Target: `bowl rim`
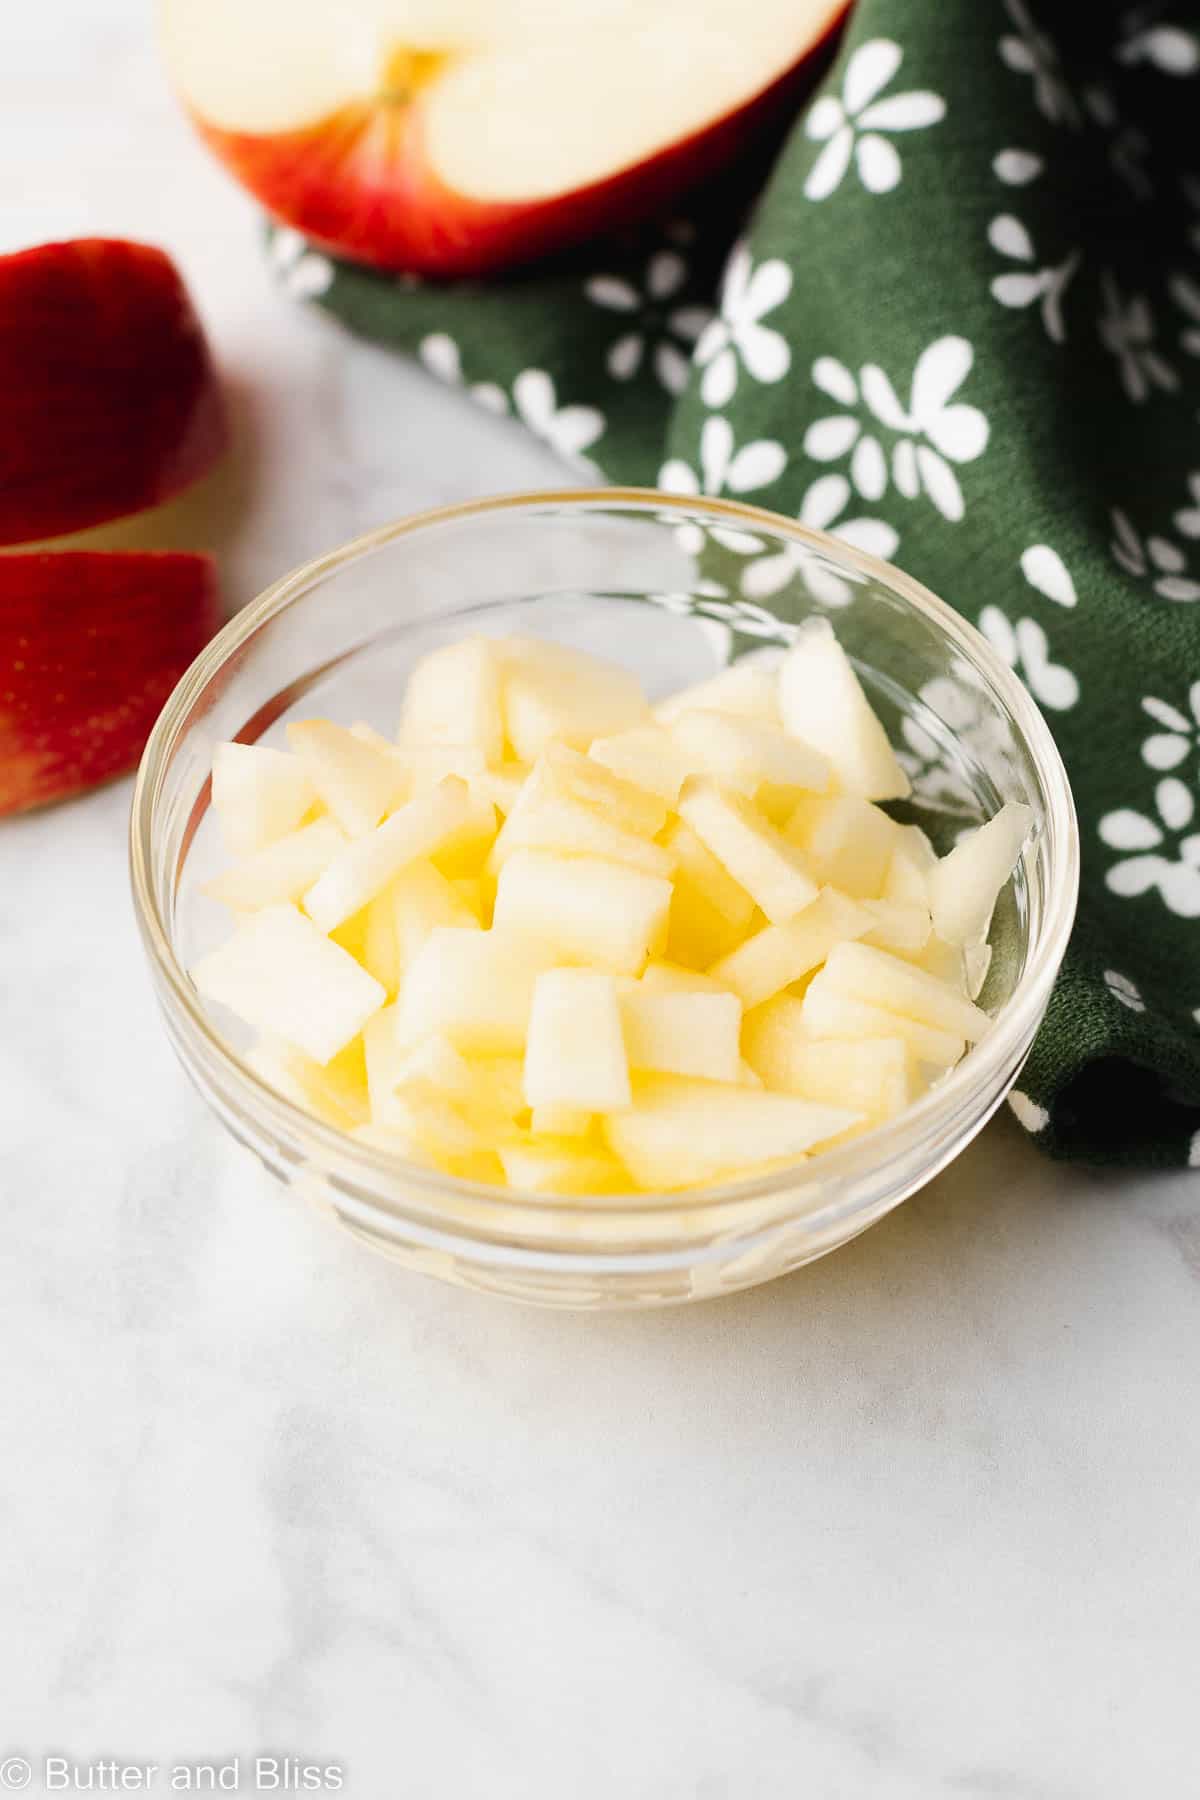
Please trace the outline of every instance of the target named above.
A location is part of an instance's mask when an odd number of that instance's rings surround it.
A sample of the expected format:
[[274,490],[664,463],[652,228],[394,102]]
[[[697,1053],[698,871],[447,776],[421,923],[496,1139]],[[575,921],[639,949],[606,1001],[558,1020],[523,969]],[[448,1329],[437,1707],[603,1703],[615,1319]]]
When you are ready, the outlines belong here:
[[[610,1220],[683,1206],[691,1213],[751,1202],[774,1193],[786,1179],[805,1218],[815,1231],[864,1205],[853,1196],[804,1209],[800,1198],[807,1184],[841,1188],[857,1174],[877,1173],[903,1152],[899,1137],[919,1139],[922,1127],[944,1116],[948,1123],[973,1096],[984,1096],[975,1130],[984,1124],[1013,1082],[1005,1071],[1040,1020],[1073,927],[1079,888],[1080,850],[1078,823],[1069,778],[1046,720],[1023,684],[980,631],[928,588],[896,566],[793,518],[741,501],[625,485],[516,490],[422,510],[372,529],[286,572],[231,618],[186,669],[159,713],[140,762],[131,803],[129,845],[131,885],[138,924],[154,972],[184,1019],[239,1086],[250,1091],[257,1108],[293,1135],[301,1134],[378,1186],[403,1180],[407,1189],[429,1190],[432,1205],[447,1189],[482,1212],[489,1206],[540,1215],[565,1206],[579,1219],[591,1214]],[[547,1194],[467,1180],[387,1152],[322,1121],[269,1086],[236,1052],[211,1022],[174,948],[157,904],[153,857],[156,803],[180,728],[201,692],[258,629],[339,568],[413,533],[506,511],[625,509],[696,518],[697,514],[790,539],[886,586],[934,625],[984,676],[1001,701],[1028,752],[1046,801],[1054,880],[1042,927],[1015,987],[987,1034],[941,1081],[894,1119],[819,1157],[737,1180],[689,1188],[582,1196]],[[928,1179],[956,1152],[934,1151],[926,1174],[903,1191]]]

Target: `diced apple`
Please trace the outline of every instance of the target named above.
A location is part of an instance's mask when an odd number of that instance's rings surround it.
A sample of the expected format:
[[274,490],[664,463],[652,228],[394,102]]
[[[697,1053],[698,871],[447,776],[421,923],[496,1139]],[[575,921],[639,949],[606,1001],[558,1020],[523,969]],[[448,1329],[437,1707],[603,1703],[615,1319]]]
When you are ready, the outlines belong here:
[[782,923],[804,909],[817,896],[817,885],[804,870],[799,853],[744,799],[724,791],[708,780],[692,779],[685,786],[679,802],[680,816],[723,867],[751,896],[772,923]]
[[205,894],[237,911],[253,911],[265,906],[298,901],[347,841],[344,833],[332,818],[322,817],[294,832],[271,842],[223,871],[205,886]]
[[638,679],[624,668],[554,643],[517,638],[502,640],[503,671],[502,678],[503,709],[507,738],[517,759],[531,764],[552,741],[585,751],[595,738],[614,734],[647,722],[649,709]]
[[959,843],[939,861],[929,876],[929,894],[934,928],[940,938],[962,945],[977,943],[986,938],[997,897],[1012,872],[1030,832],[1033,818],[1030,808],[1010,801],[989,821]]
[[812,619],[803,626],[779,669],[778,700],[784,728],[827,756],[844,790],[873,801],[907,797],[911,784],[892,751],[883,727],[873,712],[851,664],[826,619]]
[[390,999],[395,999],[398,988],[400,969],[392,893],[390,886],[379,891],[366,907],[361,961],[370,974],[386,989]]
[[600,813],[624,831],[645,837],[654,837],[666,822],[668,806],[660,796],[621,777],[588,755],[584,755],[564,744],[552,744],[538,758],[535,774],[543,790],[585,805]]
[[929,903],[927,877],[929,867],[914,854],[908,841],[901,839],[893,848],[880,894],[882,899],[905,906],[922,906],[928,910]]
[[674,807],[685,779],[696,771],[694,761],[681,751],[667,730],[657,725],[644,725],[612,736],[596,739],[589,748],[588,756],[628,783],[657,796],[669,807]]
[[294,1103],[338,1129],[349,1131],[369,1120],[369,1111],[362,1038],[357,1036],[325,1066],[318,1063],[292,1045],[273,1039],[262,1039],[245,1055],[245,1061],[263,1080]]
[[987,942],[967,945],[963,951],[965,966],[966,990],[969,997],[973,1000],[977,1000],[985,984],[991,965],[993,954],[992,946]]
[[702,992],[719,994],[731,991],[714,977],[700,971],[664,960],[658,960],[648,964],[641,977],[641,984],[647,992],[666,994]]
[[692,991],[660,992],[646,991],[640,982],[621,997],[621,1015],[629,1064],[635,1070],[678,1074],[725,1082],[738,1082],[740,1061],[739,1037],[742,1011],[740,1000],[732,993]]
[[380,822],[402,795],[406,783],[392,756],[363,741],[350,730],[325,720],[315,719],[290,723],[287,728],[288,743],[328,811],[351,837],[364,835]]
[[227,1007],[260,1032],[297,1046],[318,1063],[328,1063],[385,1003],[386,991],[344,951],[330,941],[294,907],[268,907],[248,917],[228,941],[195,963],[190,974],[204,999]]
[[450,883],[456,895],[476,920],[482,922],[485,904],[484,889],[484,877],[477,875],[456,877]]
[[529,769],[525,764],[514,762],[505,762],[472,778],[471,783],[473,790],[493,804],[500,814],[507,817],[515,805],[529,774]]
[[405,972],[397,1005],[398,1030],[403,1044],[413,1045],[434,1032],[444,1033],[463,1054],[499,1055],[523,1050],[536,978],[554,960],[550,948],[519,933],[497,928],[487,932],[440,927],[433,929]]
[[530,1128],[535,1136],[545,1136],[571,1138],[582,1138],[588,1136],[595,1115],[587,1110],[559,1104],[549,1104],[531,1108]]
[[[497,837],[489,861],[489,871],[498,875],[508,857],[519,847],[604,857],[667,879],[674,870],[674,856],[662,846],[648,841],[644,825],[636,831],[621,821],[632,814],[648,821],[650,832],[660,829],[666,810],[653,796],[645,795],[643,809],[623,802],[619,793],[607,811],[581,798],[587,787],[552,749],[538,760]],[[593,792],[599,795],[605,782],[637,796],[637,792],[593,764],[597,782]],[[589,759],[569,750],[565,753],[588,769]]]
[[942,1069],[950,1068],[961,1059],[965,1049],[965,1038],[846,994],[829,979],[828,972],[823,970],[810,982],[802,1001],[802,1018],[806,1034],[816,1039],[878,1039],[901,1038],[916,1062]]
[[294,756],[265,746],[228,742],[218,744],[213,754],[212,805],[226,845],[234,855],[248,856],[283,837],[294,834],[305,815],[317,801],[317,792],[303,766]]
[[606,1111],[630,1104],[631,1090],[616,985],[612,976],[589,970],[566,968],[546,971],[537,977],[529,1022],[524,1069],[524,1094],[530,1107],[563,1106],[591,1111]]
[[733,925],[723,913],[713,906],[702,890],[691,881],[676,875],[671,903],[665,954],[671,960],[692,970],[702,971],[733,950],[742,939],[745,927]]
[[668,881],[622,864],[585,856],[564,856],[542,851],[521,849],[510,855],[499,877],[494,914],[495,927],[518,932],[543,944],[566,960],[588,963],[612,973],[635,974],[664,947],[672,889]]
[[755,911],[755,900],[682,820],[674,819],[663,834],[663,843],[676,862],[676,900],[685,901],[692,896],[718,913],[737,931],[742,932],[749,926]]
[[468,784],[466,809],[458,827],[450,833],[441,845],[430,853],[431,859],[442,873],[451,880],[482,876],[495,839],[498,822],[494,806],[474,785]]
[[490,639],[468,638],[450,644],[425,656],[414,668],[407,683],[398,737],[403,746],[470,745],[481,751],[486,762],[498,762],[503,755],[504,727],[496,646]]
[[449,775],[455,775],[473,785],[487,776],[487,764],[482,750],[475,746],[421,745],[393,747],[391,754],[396,763],[406,776],[409,790],[414,795],[435,786]]
[[900,828],[875,805],[855,795],[804,795],[788,819],[784,835],[802,851],[806,866],[820,882],[836,887],[855,898],[875,898],[881,894]]
[[799,791],[823,792],[829,780],[828,760],[774,723],[753,718],[743,718],[709,709],[686,710],[670,728],[675,742],[692,761],[696,771],[709,774],[719,784],[751,798],[759,795],[765,808],[793,805]]
[[350,841],[325,870],[305,896],[305,910],[324,932],[331,931],[369,902],[408,864],[433,856],[465,828],[472,810],[467,784],[451,776],[434,789],[407,802],[375,829]]
[[895,1013],[899,1013],[973,1042],[983,1037],[992,1025],[987,1015],[947,984],[907,962],[878,949],[859,943],[840,943],[827,959],[824,977],[844,993]]
[[398,968],[402,972],[409,967],[433,931],[440,927],[474,930],[480,929],[479,920],[452,882],[427,860],[421,859],[407,866],[385,892],[390,904],[397,948]]
[[529,1110],[524,1097],[524,1055],[503,1054],[473,1057],[475,1084],[471,1109],[483,1115],[499,1118],[507,1124],[528,1114]]
[[606,1116],[602,1128],[609,1145],[644,1189],[669,1189],[722,1178],[780,1158],[794,1158],[857,1123],[859,1115],[850,1109],[817,1104],[764,1090],[667,1076],[639,1077],[631,1109]]
[[745,1009],[755,1008],[823,962],[838,943],[858,937],[872,925],[871,917],[864,909],[835,890],[825,888],[809,906],[783,925],[768,925],[710,967],[711,976],[740,997]]
[[894,952],[907,958],[916,958],[930,941],[931,921],[927,906],[919,904],[911,905],[885,900],[864,899],[858,902],[871,916],[873,923],[870,930],[860,935],[864,943]]
[[559,1194],[565,1197],[616,1194],[629,1191],[631,1184],[625,1168],[606,1148],[567,1137],[558,1139],[534,1137],[527,1141],[506,1143],[500,1146],[499,1155],[509,1185],[515,1189],[543,1195]]
[[435,1093],[460,1102],[470,1099],[474,1091],[475,1081],[471,1066],[443,1033],[433,1033],[414,1048],[405,1049],[398,1062],[395,1083],[397,1088],[407,1093]]
[[931,933],[926,942],[916,954],[900,953],[931,975],[970,997],[967,980],[966,961],[962,948],[951,944]]
[[746,1017],[743,1041],[746,1058],[771,1090],[798,1093],[811,1100],[848,1107],[874,1122],[891,1117],[910,1102],[909,1048],[902,1038],[815,1039],[804,1023],[804,1002],[782,993]]
[[777,696],[777,672],[747,660],[726,668],[713,677],[670,695],[654,707],[654,717],[660,724],[669,726],[689,711],[701,710],[714,711],[778,724],[780,717]]

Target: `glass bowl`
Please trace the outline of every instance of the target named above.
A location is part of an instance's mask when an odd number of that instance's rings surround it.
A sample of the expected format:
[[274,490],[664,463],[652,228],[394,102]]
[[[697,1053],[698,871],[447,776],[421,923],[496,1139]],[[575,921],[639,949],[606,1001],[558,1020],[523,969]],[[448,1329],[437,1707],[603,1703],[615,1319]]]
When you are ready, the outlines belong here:
[[[226,626],[181,679],[155,726],[140,768],[132,806],[131,863],[136,912],[169,1036],[187,1072],[227,1128],[273,1171],[369,1245],[427,1273],[533,1302],[588,1308],[671,1303],[713,1296],[776,1277],[848,1241],[928,1181],[975,1136],[1012,1086],[1040,1023],[1071,927],[1078,885],[1078,837],[1067,777],[1043,717],[1012,672],[969,624],[910,577],[821,533],[748,506],[631,489],[514,494],[426,513],[375,531],[283,578]],[[243,1060],[236,1022],[213,1019],[188,978],[187,968],[229,929],[221,909],[199,892],[222,859],[209,806],[211,754],[220,740],[277,742],[287,717],[319,714],[394,730],[407,670],[428,650],[465,633],[544,635],[628,664],[658,697],[745,655],[775,655],[814,612],[828,615],[913,778],[914,798],[896,811],[923,823],[941,847],[1009,799],[1031,807],[1037,828],[996,910],[992,967],[981,999],[996,1025],[956,1068],[899,1118],[827,1154],[754,1179],[677,1193],[562,1199],[476,1185],[411,1164],[322,1124],[263,1083]]]

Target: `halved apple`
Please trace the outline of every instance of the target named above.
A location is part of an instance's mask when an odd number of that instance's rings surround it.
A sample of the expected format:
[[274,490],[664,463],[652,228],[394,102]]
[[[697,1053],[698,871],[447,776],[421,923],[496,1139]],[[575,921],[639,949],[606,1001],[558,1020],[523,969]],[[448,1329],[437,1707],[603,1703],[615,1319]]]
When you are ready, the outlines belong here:
[[161,0],[165,52],[174,80],[204,137],[230,170],[275,216],[339,253],[376,266],[444,276],[478,274],[534,258],[648,216],[743,152],[784,110],[847,10],[844,0],[488,0]]
[[134,766],[157,715],[175,683],[221,622],[215,568],[210,557],[188,553],[70,552],[0,555],[0,815],[21,811],[91,787]]
[[121,240],[85,239],[41,245],[0,260],[0,544],[36,541],[135,513],[166,500],[204,475],[227,447],[227,430],[222,399],[205,338],[178,271],[162,250]]

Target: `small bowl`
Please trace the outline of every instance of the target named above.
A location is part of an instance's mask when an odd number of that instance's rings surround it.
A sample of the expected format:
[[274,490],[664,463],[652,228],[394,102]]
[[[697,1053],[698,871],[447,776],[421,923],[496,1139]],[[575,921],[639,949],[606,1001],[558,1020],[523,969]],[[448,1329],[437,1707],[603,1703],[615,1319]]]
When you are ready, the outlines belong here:
[[[131,858],[135,907],[169,1036],[187,1072],[229,1130],[283,1180],[320,1205],[364,1242],[423,1272],[534,1302],[588,1308],[659,1304],[709,1297],[774,1278],[848,1241],[928,1181],[975,1136],[1009,1091],[1036,1034],[1071,929],[1078,884],[1078,834],[1066,773],[1042,716],[1014,674],[966,621],[908,576],[826,535],[744,504],[609,488],[504,496],[426,513],[375,531],[285,577],[230,622],[185,674],[160,715],[142,761],[132,805]],[[278,742],[287,717],[317,714],[394,729],[407,671],[431,648],[468,633],[548,636],[626,663],[658,697],[745,655],[776,655],[809,615],[828,615],[914,780],[908,811],[943,845],[1011,799],[1031,807],[1036,830],[996,910],[992,966],[982,998],[996,1025],[950,1074],[896,1120],[824,1155],[754,1179],[677,1193],[562,1199],[475,1185],[402,1160],[323,1125],[264,1084],[239,1056],[247,1041],[209,1015],[186,970],[229,929],[220,909],[199,891],[222,860],[209,803],[212,750],[222,740]]]

